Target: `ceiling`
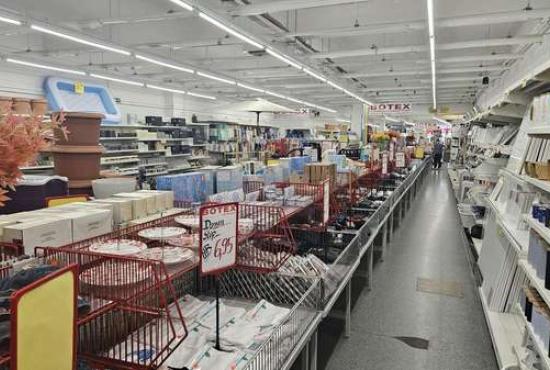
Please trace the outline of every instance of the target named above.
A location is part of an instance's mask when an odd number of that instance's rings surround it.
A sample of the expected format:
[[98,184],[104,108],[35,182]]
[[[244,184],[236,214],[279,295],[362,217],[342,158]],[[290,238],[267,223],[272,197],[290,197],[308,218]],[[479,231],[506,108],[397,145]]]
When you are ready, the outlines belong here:
[[[426,0],[237,0],[233,1],[195,0],[188,3],[223,20],[227,26],[235,26],[249,37],[282,53],[358,96],[371,102],[393,102],[404,101],[428,105],[433,101]],[[31,23],[35,20],[49,23],[61,30],[126,47],[134,53],[144,53],[241,82],[300,100],[305,100],[340,111],[349,111],[358,99],[283,62],[269,54],[233,36],[168,0],[0,0],[0,11]],[[473,104],[483,88],[482,79],[489,76],[490,84],[499,79],[511,65],[519,60],[530,46],[541,41],[541,35],[549,31],[550,3],[546,0],[496,0],[435,0],[436,80],[438,105],[455,104]],[[63,39],[24,27],[0,24],[0,52],[3,56],[150,82],[216,96],[220,99],[232,101],[253,99],[266,94],[256,91],[149,63],[145,61]],[[270,100],[285,103],[284,99],[271,95]]]

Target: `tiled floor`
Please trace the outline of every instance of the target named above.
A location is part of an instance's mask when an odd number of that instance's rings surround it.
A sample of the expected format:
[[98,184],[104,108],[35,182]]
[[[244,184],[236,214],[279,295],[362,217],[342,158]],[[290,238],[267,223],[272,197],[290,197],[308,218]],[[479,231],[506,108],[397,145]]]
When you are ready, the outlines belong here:
[[[327,366],[328,370],[495,370],[497,366],[490,338],[473,278],[460,228],[460,222],[451,188],[445,170],[429,174],[415,201],[388,247],[385,261],[377,263],[374,273],[374,286],[371,292],[364,291],[353,309],[351,339],[341,338]],[[417,279],[427,279],[443,282],[456,282],[460,284],[462,298],[457,295],[436,294],[417,290]],[[429,341],[428,349],[419,349],[393,337],[417,337]]]

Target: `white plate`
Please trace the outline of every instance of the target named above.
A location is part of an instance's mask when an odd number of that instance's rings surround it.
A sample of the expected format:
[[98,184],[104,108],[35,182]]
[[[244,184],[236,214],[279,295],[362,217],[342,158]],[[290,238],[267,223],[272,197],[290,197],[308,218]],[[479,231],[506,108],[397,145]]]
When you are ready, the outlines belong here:
[[156,240],[162,239],[173,238],[178,237],[186,233],[185,229],[178,227],[153,227],[155,228],[150,228],[142,230],[138,233],[139,236],[147,239]]
[[199,239],[199,238],[198,234],[187,234],[177,237],[171,238],[164,240],[167,244],[169,244],[173,246],[180,247],[195,249],[198,249]]
[[[136,270],[132,265],[132,273],[128,273],[129,266],[121,266],[120,261],[108,260],[99,265],[83,271],[80,275],[81,282],[90,286],[113,287],[120,288],[133,286],[153,277],[151,266],[141,266]],[[102,293],[114,294],[112,291],[106,291]]]
[[200,225],[199,226],[200,221],[199,216],[189,215],[185,215],[183,216],[179,216],[175,218],[175,221],[180,224],[184,226],[192,228],[196,228],[198,229]]
[[100,253],[116,255],[134,255],[139,253],[148,248],[145,243],[136,240],[124,239],[119,239],[117,240],[111,240],[95,243],[90,246],[90,251]]
[[150,248],[140,253],[138,256],[147,259],[164,262],[167,266],[171,265],[180,264],[188,261],[192,261],[194,257],[194,253],[191,250],[178,247],[166,247],[162,248]]

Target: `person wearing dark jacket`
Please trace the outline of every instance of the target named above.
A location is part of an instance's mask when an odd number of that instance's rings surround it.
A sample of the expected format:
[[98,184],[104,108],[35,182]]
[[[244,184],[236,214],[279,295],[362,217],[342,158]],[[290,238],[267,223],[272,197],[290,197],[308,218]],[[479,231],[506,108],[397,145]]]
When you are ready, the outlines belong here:
[[444,144],[443,144],[438,140],[436,140],[433,150],[434,161],[433,162],[433,167],[434,169],[438,169],[441,167],[442,159],[444,148]]

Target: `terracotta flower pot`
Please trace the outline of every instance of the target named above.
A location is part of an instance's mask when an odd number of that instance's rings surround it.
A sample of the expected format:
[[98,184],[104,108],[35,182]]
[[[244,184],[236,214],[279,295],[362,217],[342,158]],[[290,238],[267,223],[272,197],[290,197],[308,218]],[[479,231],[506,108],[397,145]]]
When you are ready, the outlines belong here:
[[0,96],[0,112],[7,112],[11,111],[13,104],[13,99],[10,97],[6,97]]
[[31,100],[32,113],[35,115],[42,116],[46,114],[47,112],[48,105],[47,100],[43,99],[35,99]]
[[30,99],[20,98],[13,98],[13,104],[12,108],[15,113],[20,114],[32,114],[31,103]]
[[50,148],[54,158],[55,173],[56,175],[68,177],[70,181],[69,186],[71,188],[71,182],[82,180],[91,180],[99,178],[100,170],[100,160],[104,148],[98,145],[94,146],[66,146],[55,145]]
[[63,125],[68,128],[69,133],[67,139],[64,138],[60,131],[56,131],[57,145],[81,145],[85,146],[98,145],[99,141],[101,120],[105,117],[102,114],[77,112],[69,112],[64,114],[66,119]]

